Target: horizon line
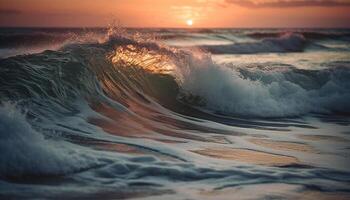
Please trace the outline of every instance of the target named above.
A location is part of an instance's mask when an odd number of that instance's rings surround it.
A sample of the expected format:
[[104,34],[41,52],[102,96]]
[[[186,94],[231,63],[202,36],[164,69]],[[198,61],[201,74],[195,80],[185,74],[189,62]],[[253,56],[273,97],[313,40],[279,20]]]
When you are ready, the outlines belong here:
[[[226,26],[228,27],[163,27],[149,26],[145,27],[131,26],[124,26],[126,27],[121,26],[121,28],[128,29],[190,29],[188,30],[195,29],[350,29],[350,25],[349,27],[334,26],[334,27],[330,26],[320,27],[307,27],[303,26],[297,27],[298,26],[292,27],[267,27],[269,26],[263,27],[232,27]],[[110,28],[107,26],[1,26],[0,24],[0,28],[42,28],[63,29],[67,29],[71,28],[72,29],[99,29]]]

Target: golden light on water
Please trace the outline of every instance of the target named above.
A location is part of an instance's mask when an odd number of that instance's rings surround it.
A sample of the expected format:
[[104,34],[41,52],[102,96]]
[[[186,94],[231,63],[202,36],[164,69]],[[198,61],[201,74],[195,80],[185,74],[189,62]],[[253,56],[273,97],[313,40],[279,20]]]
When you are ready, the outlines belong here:
[[128,45],[126,46],[122,46],[117,48],[114,55],[112,55],[111,59],[113,63],[119,66],[141,68],[148,71],[156,73],[170,73],[174,68],[170,59],[167,55],[159,54],[153,51],[149,50],[145,48],[139,48],[133,45]]
[[192,26],[193,24],[193,20],[192,19],[188,19],[186,22],[186,23],[188,26]]

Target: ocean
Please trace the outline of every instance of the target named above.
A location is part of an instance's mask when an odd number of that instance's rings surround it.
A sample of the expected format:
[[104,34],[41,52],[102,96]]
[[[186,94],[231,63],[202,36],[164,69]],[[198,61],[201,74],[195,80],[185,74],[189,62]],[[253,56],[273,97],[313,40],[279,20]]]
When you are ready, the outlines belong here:
[[115,28],[0,28],[0,198],[9,199],[238,199],[350,199],[350,29],[150,29]]

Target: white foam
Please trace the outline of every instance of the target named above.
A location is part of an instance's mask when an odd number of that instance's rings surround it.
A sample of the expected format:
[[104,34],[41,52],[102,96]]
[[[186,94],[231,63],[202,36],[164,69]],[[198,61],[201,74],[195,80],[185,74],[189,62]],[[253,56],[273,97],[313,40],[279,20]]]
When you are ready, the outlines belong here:
[[55,141],[46,139],[42,134],[34,130],[26,120],[24,114],[18,111],[14,105],[7,104],[0,108],[0,150],[1,154],[0,159],[0,176],[16,176],[20,177],[24,175],[56,175],[70,173],[88,168],[99,163],[94,158],[86,155],[81,147],[62,141]]
[[[314,74],[309,77],[308,73],[303,74],[290,72],[287,77],[283,71],[270,71],[258,70],[251,73],[251,77],[243,77],[239,70],[233,67],[220,66],[212,62],[210,57],[199,59],[191,57],[188,66],[185,70],[181,70],[182,82],[182,88],[192,94],[200,96],[205,99],[207,108],[217,111],[239,115],[273,117],[299,115],[306,114],[312,112],[322,113],[337,112],[349,112],[350,108],[346,100],[350,98],[349,82],[347,77],[350,77],[350,73],[348,69],[344,68],[335,69],[327,71],[323,76],[327,77],[323,85],[319,83],[322,74]],[[315,88],[309,89],[304,88],[302,83],[315,85]],[[264,77],[265,81],[261,81],[258,77]]]

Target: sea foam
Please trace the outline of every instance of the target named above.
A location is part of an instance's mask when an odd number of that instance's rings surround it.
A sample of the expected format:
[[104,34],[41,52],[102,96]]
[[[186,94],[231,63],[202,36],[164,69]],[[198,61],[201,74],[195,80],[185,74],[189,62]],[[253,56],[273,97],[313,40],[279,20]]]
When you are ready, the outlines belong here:
[[98,161],[91,156],[87,155],[83,148],[60,140],[54,140],[46,139],[44,135],[33,129],[31,125],[27,121],[24,113],[18,110],[15,105],[8,103],[0,107],[0,149],[1,153],[0,160],[0,177],[10,178],[13,177],[38,176],[49,175],[61,175],[86,169],[98,164]]
[[303,115],[309,113],[313,113],[350,112],[350,107],[346,99],[350,99],[350,70],[346,67],[333,67],[332,69],[316,70],[298,70],[286,67],[282,70],[278,69],[269,70],[263,69],[256,69],[250,70],[248,74],[247,69],[215,64],[209,57],[204,60],[195,60],[190,62],[188,69],[183,71],[183,79],[182,88],[193,95],[197,95],[203,98],[206,103],[206,108],[223,113],[241,116],[276,117]]

